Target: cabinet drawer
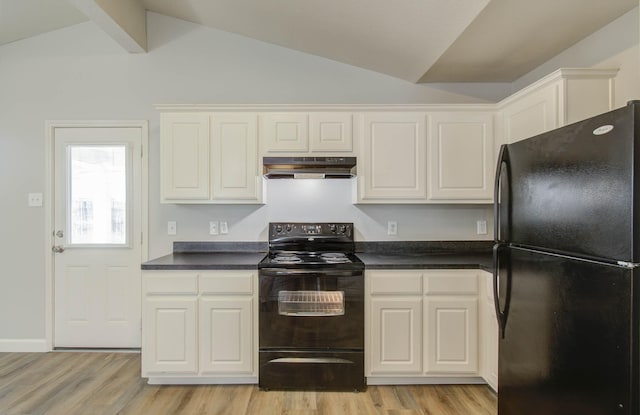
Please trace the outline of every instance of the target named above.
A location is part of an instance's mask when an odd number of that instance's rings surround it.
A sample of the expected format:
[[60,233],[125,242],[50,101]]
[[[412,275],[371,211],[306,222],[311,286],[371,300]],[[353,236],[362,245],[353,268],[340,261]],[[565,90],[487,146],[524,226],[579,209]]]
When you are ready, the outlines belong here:
[[144,293],[148,295],[162,294],[196,295],[198,291],[197,288],[197,274],[188,272],[184,273],[180,273],[168,272],[168,275],[161,274],[145,275],[144,278]]
[[254,274],[251,272],[232,272],[224,272],[201,275],[200,282],[200,294],[245,294],[252,295],[254,290],[253,283],[253,278]]
[[370,293],[375,295],[376,294],[422,294],[422,274],[418,272],[412,272],[399,271],[395,272],[371,272],[367,273],[367,278],[369,281]]
[[478,276],[476,271],[472,270],[468,272],[457,270],[455,271],[434,271],[425,274],[425,294],[430,295],[476,295],[478,291]]

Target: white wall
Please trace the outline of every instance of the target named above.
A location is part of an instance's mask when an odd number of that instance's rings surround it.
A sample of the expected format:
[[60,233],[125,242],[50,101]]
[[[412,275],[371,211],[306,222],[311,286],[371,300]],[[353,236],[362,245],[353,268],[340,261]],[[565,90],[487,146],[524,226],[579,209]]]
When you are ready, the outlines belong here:
[[615,83],[615,108],[625,105],[627,101],[634,99],[640,99],[640,65],[638,43],[638,31],[639,9],[635,8],[598,31],[578,42],[574,45],[514,82],[512,92],[516,92],[524,87],[561,67],[594,68],[619,68]]
[[[229,240],[265,240],[266,221],[273,220],[344,220],[356,222],[358,239],[386,239],[386,220],[398,220],[400,239],[474,239],[476,219],[490,219],[491,212],[488,206],[355,206],[350,203],[349,182],[321,182],[313,192],[306,189],[297,189],[308,194],[296,203],[290,198],[291,186],[312,186],[308,183],[269,182],[269,203],[262,207],[232,206],[179,206],[159,204],[159,117],[152,104],[161,103],[468,103],[496,101],[509,93],[511,85],[498,84],[416,85],[369,71],[150,13],[148,17],[149,54],[127,54],[90,22],[9,44],[0,47],[0,191],[2,195],[3,236],[0,240],[0,346],[8,339],[40,339],[44,337],[45,252],[45,215],[50,206],[46,196],[44,208],[27,208],[27,193],[44,191],[47,177],[44,167],[44,120],[119,119],[147,119],[150,123],[150,257],[169,252],[172,240],[166,236],[166,220],[178,221],[178,240],[210,240],[206,225],[210,219],[228,220],[230,228]],[[637,22],[625,22],[635,34],[633,48],[637,49]],[[627,53],[620,65],[637,65],[635,56],[632,63]],[[620,51],[616,50],[609,57],[614,60]]]

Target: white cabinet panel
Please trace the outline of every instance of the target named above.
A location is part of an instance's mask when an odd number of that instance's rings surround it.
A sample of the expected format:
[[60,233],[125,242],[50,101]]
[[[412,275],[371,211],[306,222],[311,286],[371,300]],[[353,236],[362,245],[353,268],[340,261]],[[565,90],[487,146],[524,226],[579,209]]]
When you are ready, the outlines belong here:
[[308,121],[308,113],[265,113],[260,115],[260,130],[261,144],[264,148],[264,153],[291,152],[307,152],[309,148]]
[[254,348],[252,316],[253,310],[251,297],[202,297],[200,301],[199,311],[200,327],[200,369],[203,374],[213,373],[218,374],[230,373],[235,374],[253,374],[253,352]]
[[368,113],[363,115],[363,121],[364,127],[362,132],[363,148],[363,154],[359,161],[363,168],[358,170],[364,172],[358,178],[361,188],[359,196],[360,201],[376,200],[415,201],[426,201],[426,162],[427,158],[426,149],[426,117],[424,113]]
[[455,373],[476,373],[478,369],[477,343],[478,335],[478,325],[477,298],[443,298],[427,297],[425,308],[425,322],[426,330],[425,335],[427,368],[426,372]]
[[422,370],[422,328],[422,303],[420,297],[406,297],[404,298],[372,298],[371,303],[371,337],[370,368],[371,374],[420,374]]
[[147,298],[144,303],[143,315],[142,356],[142,375],[147,376],[151,373],[196,373],[198,364],[197,360],[196,305],[197,301],[196,297],[191,298],[179,297],[170,298],[162,297],[160,298]]
[[429,153],[428,165],[429,183],[429,200],[460,200],[491,202],[493,197],[494,155],[493,124],[493,114],[488,112],[435,112],[430,115]]
[[228,200],[245,199],[258,200],[259,196],[258,177],[258,139],[257,126],[258,120],[256,114],[212,113],[211,127],[213,194],[213,199]]
[[481,342],[480,347],[482,351],[481,360],[481,373],[483,377],[492,388],[497,391],[498,379],[498,353],[499,331],[493,298],[493,277],[491,273],[486,272],[482,272],[480,276],[482,283],[482,293],[480,306],[481,314],[480,318],[481,328],[480,338]]
[[555,83],[532,92],[525,97],[512,103],[503,110],[503,116],[505,140],[508,144],[537,135],[541,133],[559,127],[559,121],[558,116],[559,84]]
[[309,128],[310,148],[312,152],[349,152],[353,151],[353,113],[331,112],[315,112],[309,114]]
[[209,146],[209,119],[208,114],[198,113],[162,113],[161,118],[161,201],[186,199],[197,200],[208,199],[210,195]]

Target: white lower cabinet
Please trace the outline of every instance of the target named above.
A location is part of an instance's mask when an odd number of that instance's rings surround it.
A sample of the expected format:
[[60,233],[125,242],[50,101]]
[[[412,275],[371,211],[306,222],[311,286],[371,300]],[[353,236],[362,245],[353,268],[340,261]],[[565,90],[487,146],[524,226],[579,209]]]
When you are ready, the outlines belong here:
[[199,345],[200,369],[202,374],[252,374],[254,370],[253,359],[252,323],[253,299],[249,297],[231,298],[204,297],[199,300],[200,341]]
[[478,372],[478,325],[477,298],[426,298],[425,303],[425,325],[426,373],[441,373],[474,374]]
[[142,348],[143,352],[142,367],[143,374],[157,373],[196,374],[198,369],[197,364],[197,339],[196,324],[197,302],[196,297],[187,297],[177,296],[169,298],[147,298],[144,304],[144,323]]
[[483,377],[496,392],[498,388],[498,353],[499,329],[495,311],[492,274],[487,272],[481,272],[481,295],[480,299],[481,319],[481,331],[480,339],[482,347],[481,366],[481,373]]
[[149,383],[257,383],[257,273],[251,270],[243,271],[143,271],[142,371],[142,376],[149,378]]
[[369,350],[371,374],[381,374],[388,373],[414,375],[419,375],[422,371],[422,300],[418,297],[407,297],[403,298],[372,298],[370,303],[371,319],[371,341]]
[[487,273],[482,270],[376,270],[366,271],[366,284],[367,332],[366,341],[367,359],[366,374],[369,384],[432,383],[484,383],[486,365],[484,358],[489,355],[483,342],[494,340],[497,347],[497,336],[480,334],[479,327],[486,327],[480,313],[486,309],[480,306],[479,299],[484,291],[481,286]]

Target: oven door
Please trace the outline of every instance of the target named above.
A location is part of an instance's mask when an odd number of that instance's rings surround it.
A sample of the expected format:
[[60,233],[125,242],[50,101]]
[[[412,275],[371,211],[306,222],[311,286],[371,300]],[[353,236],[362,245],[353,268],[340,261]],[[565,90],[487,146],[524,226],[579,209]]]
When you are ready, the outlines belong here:
[[360,350],[364,348],[364,279],[362,270],[335,270],[273,269],[266,268],[259,271],[260,288],[259,335],[260,349],[298,350],[303,349],[351,349]]

